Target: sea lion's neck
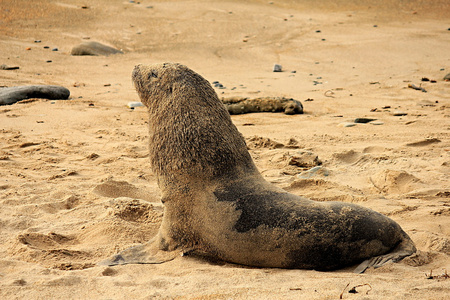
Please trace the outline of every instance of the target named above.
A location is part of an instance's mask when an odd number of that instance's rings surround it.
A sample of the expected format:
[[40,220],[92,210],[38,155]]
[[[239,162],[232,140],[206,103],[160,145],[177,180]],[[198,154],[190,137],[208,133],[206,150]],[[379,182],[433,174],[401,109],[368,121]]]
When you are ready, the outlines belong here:
[[258,172],[249,153],[244,139],[232,122],[228,113],[220,103],[211,107],[199,106],[183,107],[183,105],[162,107],[157,111],[150,113],[149,126],[149,154],[153,172],[165,182],[173,182],[185,177],[190,178],[189,180],[197,179],[205,182],[209,180],[215,181],[221,178],[238,178],[242,173],[246,174],[254,172]]

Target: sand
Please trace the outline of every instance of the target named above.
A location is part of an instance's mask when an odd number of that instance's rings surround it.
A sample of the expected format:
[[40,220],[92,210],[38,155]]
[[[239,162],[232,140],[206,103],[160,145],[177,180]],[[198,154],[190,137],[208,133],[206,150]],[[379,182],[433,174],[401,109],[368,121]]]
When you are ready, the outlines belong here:
[[[16,70],[0,70],[0,86],[41,84],[62,85],[71,90],[70,100],[39,100],[0,107],[0,299],[340,299],[391,299],[446,299],[450,293],[450,279],[446,279],[445,272],[450,269],[450,83],[442,80],[450,70],[449,1],[380,1],[371,6],[370,1],[187,1],[143,1],[139,4],[126,1],[1,1],[0,12],[0,64],[21,67]],[[271,182],[293,193],[321,201],[348,201],[377,210],[398,222],[415,242],[419,250],[417,255],[360,275],[352,273],[352,267],[332,272],[251,268],[194,256],[185,256],[160,265],[96,266],[97,262],[125,248],[147,241],[156,233],[163,212],[157,183],[148,163],[146,108],[129,109],[126,103],[139,100],[129,77],[135,64],[165,62],[180,62],[195,70],[211,82],[218,81],[227,88],[217,90],[220,97],[291,97],[303,103],[305,114],[289,116],[281,113],[260,113],[232,116],[233,121],[249,143],[250,152],[262,174]],[[109,56],[70,56],[71,48],[84,41],[97,41],[120,49],[125,53]],[[363,117],[377,119],[376,123],[345,125]],[[281,64],[284,72],[272,73],[273,64]],[[409,84],[421,85],[427,92],[407,88]],[[437,82],[421,82],[423,76]],[[357,293],[348,293],[354,286]]]

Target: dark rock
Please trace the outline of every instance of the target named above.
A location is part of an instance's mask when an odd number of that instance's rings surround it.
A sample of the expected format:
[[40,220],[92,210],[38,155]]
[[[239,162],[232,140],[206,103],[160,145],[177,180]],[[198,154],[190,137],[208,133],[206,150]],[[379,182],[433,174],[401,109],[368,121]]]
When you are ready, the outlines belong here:
[[107,56],[113,54],[123,54],[123,52],[119,50],[109,46],[96,42],[91,41],[93,42],[84,42],[72,48],[71,55],[78,56],[88,55],[95,56]]
[[282,72],[282,66],[279,64],[275,64],[273,68],[273,72]]
[[393,114],[393,116],[406,116],[407,114],[406,112],[400,111],[394,111]]
[[15,70],[20,68],[17,66],[8,66],[4,64],[3,64],[1,65],[0,66],[0,70]]
[[376,120],[377,119],[369,118],[356,118],[354,121],[354,123],[368,123]]
[[445,75],[443,79],[446,81],[450,81],[450,73],[446,74],[448,75]]
[[64,100],[70,96],[70,92],[67,88],[59,86],[47,85],[37,85],[33,86],[20,86],[4,88],[0,88],[0,105],[5,105],[12,104],[19,101],[32,98],[41,98],[53,100],[61,99]]

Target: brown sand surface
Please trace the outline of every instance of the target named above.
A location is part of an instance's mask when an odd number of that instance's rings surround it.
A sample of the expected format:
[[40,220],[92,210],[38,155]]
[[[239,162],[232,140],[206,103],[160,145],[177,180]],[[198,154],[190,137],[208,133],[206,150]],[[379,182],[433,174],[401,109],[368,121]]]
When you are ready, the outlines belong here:
[[[450,70],[450,9],[448,1],[320,1],[205,1],[142,1],[138,4],[127,1],[91,0],[55,1],[1,0],[0,5],[0,64],[19,66],[19,70],[0,70],[0,86],[55,84],[70,88],[71,96],[67,101],[40,100],[0,107],[0,299],[339,299],[342,292],[342,299],[449,299],[450,281],[444,274],[450,267],[450,83],[442,80]],[[303,102],[306,114],[290,116],[278,113],[261,113],[232,116],[233,121],[248,140],[250,151],[259,169],[268,180],[293,193],[321,201],[348,201],[377,210],[396,220],[413,239],[419,250],[417,255],[360,275],[352,273],[352,267],[332,272],[251,268],[188,255],[159,265],[95,266],[98,262],[123,249],[149,240],[157,231],[162,214],[158,188],[148,162],[146,112],[144,108],[128,109],[126,103],[139,100],[129,78],[135,64],[165,62],[180,62],[195,70],[211,82],[218,80],[227,88],[216,90],[223,97],[237,96],[250,97],[275,96],[293,97]],[[101,42],[123,50],[124,54],[108,56],[70,56],[72,47],[86,40]],[[377,119],[381,125],[364,124],[348,127],[342,125],[362,117]],[[428,93],[408,88],[408,84],[422,85]],[[271,72],[275,62],[283,66],[283,73]],[[319,161],[323,162],[318,172],[306,172]],[[272,147],[265,139],[281,143],[284,147]],[[394,111],[403,111],[406,115],[394,117]],[[424,76],[437,82],[420,82]],[[347,292],[357,285],[356,293]]]

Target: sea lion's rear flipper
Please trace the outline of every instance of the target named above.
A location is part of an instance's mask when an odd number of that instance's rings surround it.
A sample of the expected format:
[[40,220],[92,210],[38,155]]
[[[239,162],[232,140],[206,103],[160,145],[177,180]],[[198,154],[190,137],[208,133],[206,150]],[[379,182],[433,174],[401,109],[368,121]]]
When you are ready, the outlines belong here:
[[410,238],[406,234],[402,242],[401,242],[389,253],[371,258],[364,261],[352,272],[357,273],[364,273],[369,267],[378,268],[389,262],[399,262],[404,258],[413,254],[416,252],[416,248]]
[[98,263],[98,265],[103,265],[110,266],[128,264],[160,264],[174,259],[178,256],[182,255],[182,250],[166,251],[160,249],[157,244],[153,240],[147,243],[139,245],[126,249],[110,258],[105,260]]

